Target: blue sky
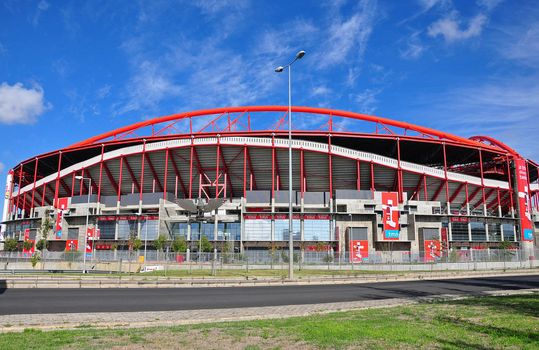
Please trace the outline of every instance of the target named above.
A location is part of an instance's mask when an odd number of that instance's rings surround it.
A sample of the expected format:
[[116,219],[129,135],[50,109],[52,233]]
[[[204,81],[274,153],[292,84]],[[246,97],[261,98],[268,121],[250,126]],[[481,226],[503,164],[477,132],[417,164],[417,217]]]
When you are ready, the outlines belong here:
[[233,105],[287,104],[287,77],[273,73],[274,67],[288,62],[300,48],[308,52],[305,58],[294,67],[294,104],[335,108],[378,115],[432,127],[464,136],[484,134],[498,138],[528,157],[539,160],[539,10],[536,1],[485,0],[331,1],[192,0],[188,1],[0,1],[0,128],[3,142],[0,151],[0,178],[4,178],[7,170],[23,159],[68,145],[103,132],[147,118],[184,111]]

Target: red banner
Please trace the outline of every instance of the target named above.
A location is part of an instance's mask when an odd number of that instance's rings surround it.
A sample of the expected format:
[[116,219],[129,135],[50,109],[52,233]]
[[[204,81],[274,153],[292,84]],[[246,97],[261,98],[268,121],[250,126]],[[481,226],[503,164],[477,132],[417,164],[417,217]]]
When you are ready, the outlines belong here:
[[78,240],[67,240],[65,250],[68,251],[77,251],[78,249]]
[[68,203],[68,198],[58,198],[54,204],[54,206],[57,210],[57,215],[56,219],[55,232],[56,239],[61,239],[62,237],[62,232],[63,212],[67,209]]
[[441,256],[441,244],[439,240],[426,240],[424,241],[425,253],[424,260],[425,262],[429,262],[438,260]]
[[349,259],[350,257],[350,262],[362,262],[368,260],[369,253],[368,240],[351,240],[349,250],[350,254]]
[[382,192],[382,201],[383,219],[382,217],[384,235],[384,239],[389,240],[398,240],[400,235],[399,219],[400,217],[398,206],[398,192]]
[[100,239],[100,229],[91,227],[88,227],[87,232],[87,239],[90,240],[96,240]]
[[23,245],[23,254],[26,256],[33,254],[35,251],[35,240],[33,240],[29,239],[30,229],[25,229],[24,232],[24,242],[26,242],[27,241],[32,243],[32,245],[30,249],[25,249]]
[[93,242],[91,241],[87,241],[86,246],[85,252],[91,254],[93,250],[92,247],[93,249]]
[[526,161],[523,159],[515,159],[516,173],[516,179],[518,195],[519,211],[519,215],[521,222],[521,236],[523,241],[533,241],[533,223],[531,217],[531,210],[529,190],[529,185],[527,167]]

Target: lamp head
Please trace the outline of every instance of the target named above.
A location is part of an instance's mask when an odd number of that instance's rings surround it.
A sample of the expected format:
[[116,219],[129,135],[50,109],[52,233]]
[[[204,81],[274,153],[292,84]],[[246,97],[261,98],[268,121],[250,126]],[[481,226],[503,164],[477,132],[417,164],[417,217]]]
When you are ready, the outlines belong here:
[[83,176],[77,175],[76,177],[75,175],[75,179],[80,180],[84,179],[83,178]]
[[280,67],[275,68],[275,72],[279,73],[282,72],[283,72],[284,68],[283,66],[278,66]]
[[296,55],[296,60],[298,60],[302,58],[305,54],[305,51],[301,50],[303,51],[299,51]]

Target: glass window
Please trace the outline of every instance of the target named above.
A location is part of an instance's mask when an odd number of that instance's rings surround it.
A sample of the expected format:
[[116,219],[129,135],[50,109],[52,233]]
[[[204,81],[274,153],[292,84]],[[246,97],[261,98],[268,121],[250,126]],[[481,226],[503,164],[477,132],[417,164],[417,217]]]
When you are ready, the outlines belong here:
[[173,222],[171,226],[171,233],[173,238],[180,237],[187,238],[188,228],[188,223],[177,222]]
[[118,221],[118,239],[127,240],[131,237],[135,237],[137,235],[138,229],[137,221],[133,220],[122,220]]
[[68,229],[68,235],[67,239],[72,240],[77,240],[79,235],[79,228],[77,227],[71,227],[69,228]]
[[229,240],[234,240],[238,241],[241,240],[241,224],[238,222],[234,223],[225,223],[225,231],[226,239]]
[[486,241],[486,235],[485,224],[482,222],[470,222],[470,226],[472,235],[472,241]]
[[257,219],[255,220],[245,220],[245,241],[271,241],[271,220],[267,219]]
[[157,239],[158,235],[159,224],[159,220],[145,220],[141,222],[141,224],[140,239],[145,240],[153,240]]
[[455,222],[451,222],[452,236],[452,240],[455,241],[469,241],[468,228],[468,224],[466,223]]
[[[275,241],[289,241],[289,219],[280,219],[275,221]],[[300,220],[293,220],[293,240],[301,240],[301,231],[300,233],[301,227]]]
[[304,220],[304,241],[330,241],[330,220]]
[[514,225],[513,224],[505,223],[506,224],[502,224],[503,234],[503,236],[505,241],[514,241],[515,239]]
[[349,239],[352,240],[368,240],[368,231],[367,227],[354,227],[350,228],[350,235]]
[[[100,238],[103,239],[111,239],[111,240],[115,239],[115,234],[116,222],[114,221],[103,221],[98,223],[98,227],[100,231]],[[78,236],[78,227],[77,229],[77,238]]]

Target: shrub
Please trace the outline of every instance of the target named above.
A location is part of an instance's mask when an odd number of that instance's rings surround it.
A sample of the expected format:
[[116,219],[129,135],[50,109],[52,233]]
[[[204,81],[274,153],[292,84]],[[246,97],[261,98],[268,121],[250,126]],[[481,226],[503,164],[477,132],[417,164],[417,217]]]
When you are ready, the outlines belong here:
[[172,250],[177,253],[185,253],[187,249],[187,244],[184,238],[182,237],[176,237],[172,243]]
[[9,251],[11,252],[17,250],[18,242],[13,238],[7,238],[4,243],[4,249],[5,251]]

